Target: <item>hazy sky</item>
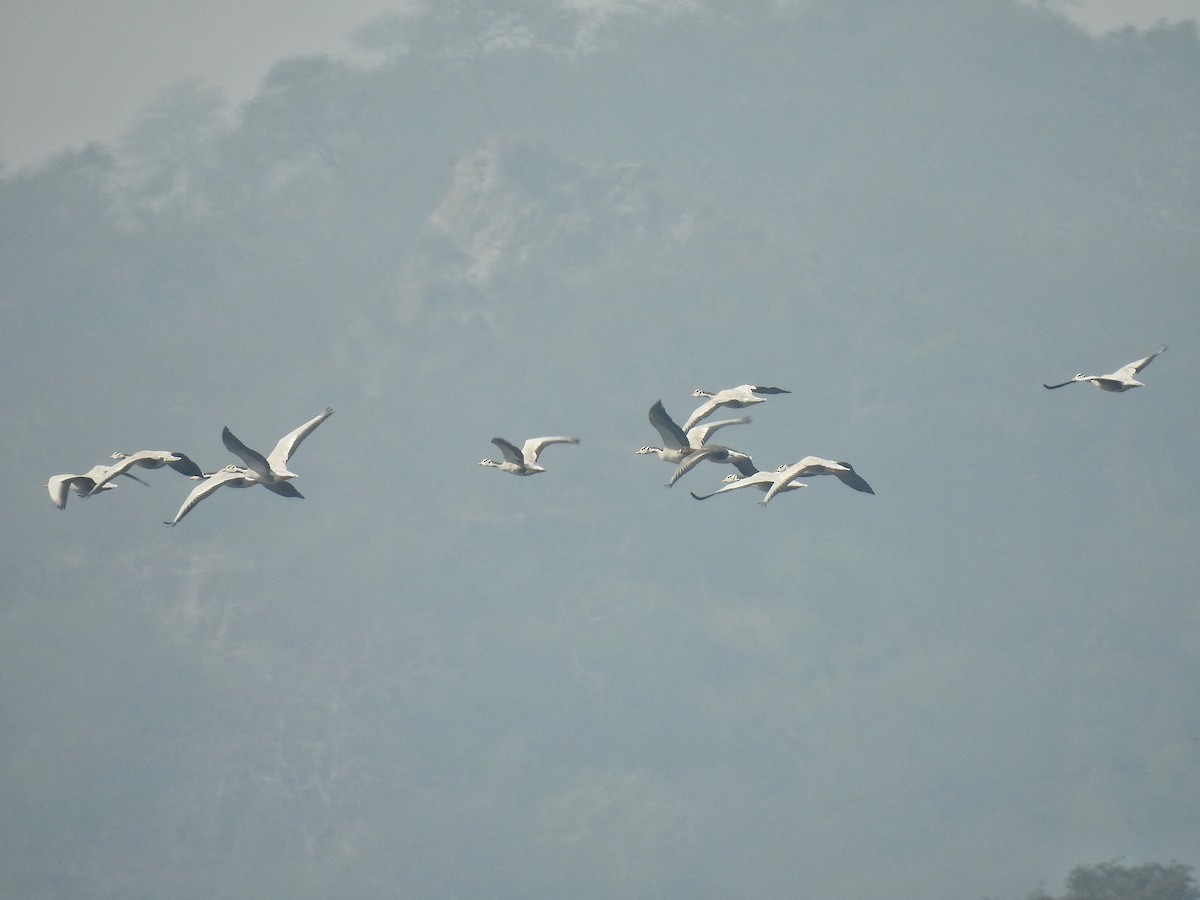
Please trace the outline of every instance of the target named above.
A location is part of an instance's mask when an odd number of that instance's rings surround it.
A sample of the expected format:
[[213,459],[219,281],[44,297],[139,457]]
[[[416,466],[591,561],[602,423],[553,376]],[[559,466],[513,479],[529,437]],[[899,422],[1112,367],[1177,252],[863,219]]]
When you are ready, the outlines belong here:
[[[359,28],[377,9],[245,19],[232,6],[172,23],[197,55],[186,59],[149,2],[125,19],[67,17],[80,36],[71,80],[99,88],[113,58],[143,73],[144,95],[109,84],[84,137],[114,138],[152,92],[183,76],[108,150],[59,154],[43,167],[0,176],[0,453],[10,466],[0,496],[0,896],[25,900],[225,897],[639,900],[1024,899],[1039,886],[1056,895],[1070,867],[1110,860],[1200,863],[1200,604],[1200,491],[1193,373],[1200,339],[1200,184],[1195,177],[1200,45],[1188,31],[1098,39],[1011,0],[673,0],[619,0],[627,16],[547,15],[555,0],[437,0],[424,14]],[[821,478],[764,506],[746,490],[697,503],[728,470],[707,462],[668,491],[669,466],[634,451],[659,439],[646,416],[655,399],[681,420],[708,391],[748,382],[786,387],[719,436],[769,470],[809,454],[852,461],[875,496]],[[57,511],[46,479],[108,461],[112,450],[181,449],[208,472],[230,462],[223,427],[260,451],[328,405],[336,409],[293,460],[303,500],[224,489],[166,528],[193,485],[167,469]],[[580,445],[548,448],[545,475],[519,479],[477,465],[498,434],[518,442],[535,434],[577,435]],[[1134,392],[1042,388],[1079,372],[1109,372],[1169,344]],[[348,48],[354,31],[384,51],[370,64],[288,54]],[[22,32],[32,53],[45,16],[29,11]],[[28,63],[23,82],[67,92]],[[133,46],[160,46],[158,61],[133,62]],[[220,88],[246,102],[225,117]]]
[[[349,50],[348,35],[368,18],[402,4],[385,0],[345,0],[334,5],[316,0],[262,0],[251,4],[230,0],[163,2],[156,0],[98,0],[85,4],[48,0],[5,0],[0,31],[0,149],[0,158],[7,166],[23,166],[66,147],[115,139],[157,91],[181,79],[196,78],[221,88],[235,103],[248,98],[271,64],[289,55]],[[1171,21],[1200,17],[1200,0],[1052,0],[1046,5],[1065,13],[1090,30],[1100,32],[1129,25],[1148,26],[1164,19]]]

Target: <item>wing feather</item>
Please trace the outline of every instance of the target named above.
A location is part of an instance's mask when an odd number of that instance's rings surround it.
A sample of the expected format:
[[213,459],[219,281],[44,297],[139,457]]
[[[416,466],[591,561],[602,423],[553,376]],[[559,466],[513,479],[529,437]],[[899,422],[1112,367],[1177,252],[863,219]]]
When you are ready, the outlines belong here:
[[226,469],[213,474],[192,490],[183,503],[173,520],[165,523],[174,526],[198,504],[221,487],[236,481],[243,482],[243,487],[248,480],[242,472]]
[[95,467],[89,475],[95,479],[95,484],[88,493],[90,495],[99,492],[112,479],[119,475],[126,474],[130,477],[141,481],[127,471],[137,464],[140,458],[139,454],[134,454],[125,457],[112,466]]
[[201,468],[191,459],[184,453],[177,451],[173,451],[171,455],[178,457],[178,459],[167,464],[175,471],[189,477],[201,477],[203,473]]
[[525,441],[522,448],[522,462],[527,465],[533,465],[537,463],[538,457],[544,448],[553,444],[576,444],[580,443],[579,438],[563,436],[548,436],[532,438]]
[[520,449],[507,440],[501,437],[493,437],[490,441],[500,449],[506,461],[519,466],[524,466],[525,462]]
[[696,425],[687,432],[686,438],[690,447],[702,447],[715,431],[730,425],[751,424],[751,417],[745,416],[732,419],[725,419],[701,425]]
[[649,421],[658,432],[667,448],[679,450],[685,450],[692,445],[687,434],[674,422],[665,409],[660,399],[649,409]]
[[686,434],[694,425],[713,413],[721,405],[711,397],[694,410],[688,418],[683,426],[683,430]]
[[225,427],[222,433],[222,440],[226,448],[240,458],[247,467],[263,478],[269,478],[271,474],[270,462],[259,453],[243,443],[231,432],[229,428]]
[[322,412],[279,440],[266,461],[274,471],[285,471],[289,460],[305,438],[310,434],[326,419],[333,414],[333,407],[326,407]]

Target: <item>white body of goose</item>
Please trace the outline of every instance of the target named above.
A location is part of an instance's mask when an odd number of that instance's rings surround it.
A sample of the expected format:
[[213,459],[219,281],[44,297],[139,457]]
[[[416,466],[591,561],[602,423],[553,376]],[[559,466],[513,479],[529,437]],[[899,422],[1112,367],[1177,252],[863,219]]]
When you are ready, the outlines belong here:
[[[113,489],[118,486],[107,482],[116,475],[109,466],[97,465],[83,475],[63,474],[51,477],[46,485],[53,504],[59,509],[64,509],[70,493],[73,492],[85,499],[95,493]],[[126,476],[145,485],[145,482],[127,472],[121,472]]]
[[578,438],[558,436],[547,436],[527,439],[520,449],[502,437],[494,437],[490,441],[501,450],[504,458],[501,463],[488,458],[481,459],[479,466],[492,467],[516,475],[531,475],[544,472],[545,468],[539,464],[539,456],[545,447],[554,444],[576,444],[580,442]]
[[241,458],[247,468],[259,483],[267,485],[283,482],[297,476],[288,469],[289,460],[305,438],[333,413],[332,407],[328,407],[319,414],[279,440],[269,455],[265,457],[247,446],[234,436],[228,427],[223,428],[222,440],[228,450]]
[[868,483],[857,474],[849,463],[828,460],[813,456],[808,456],[794,464],[778,467],[776,480],[770,487],[761,503],[767,503],[778,493],[785,490],[799,478],[820,475],[834,475],[846,485],[861,492],[875,494]]
[[703,447],[714,432],[729,425],[749,424],[752,420],[749,416],[733,419],[728,419],[694,426],[685,433],[667,413],[660,399],[649,410],[649,420],[662,437],[664,447],[645,446],[634,452],[638,455],[652,454],[663,460],[677,464],[692,452]]
[[1046,389],[1055,389],[1078,382],[1088,382],[1100,389],[1111,392],[1122,392],[1145,385],[1134,377],[1160,354],[1168,349],[1165,344],[1159,351],[1141,359],[1130,363],[1112,373],[1104,375],[1086,375],[1081,373],[1066,381],[1055,385],[1043,384]]
[[[764,492],[769,491],[784,475],[783,469],[788,467],[781,467],[781,471],[771,472],[756,471],[751,474],[742,474],[732,473],[724,478],[725,486],[709,494],[701,495],[692,492],[691,496],[698,500],[704,500],[722,493],[745,488],[754,488]],[[781,492],[804,488],[808,486],[805,482],[791,480],[788,484],[780,489]]]
[[686,431],[721,407],[743,408],[755,404],[765,402],[765,398],[757,395],[762,394],[772,395],[791,392],[780,388],[747,384],[713,393],[698,389],[693,392],[693,396],[707,398],[705,402],[695,409],[684,424],[683,430]]
[[[793,465],[798,470],[796,477],[800,478],[821,475],[832,475],[836,477],[845,485],[857,491],[871,494],[875,493],[869,484],[856,472],[849,462],[829,460],[813,456],[807,456]],[[779,470],[781,472],[791,467],[782,465]]]
[[156,469],[168,466],[183,475],[194,478],[202,476],[202,470],[197,464],[184,454],[176,451],[147,450],[129,454],[118,452],[111,453],[111,458],[119,461],[109,468],[109,474],[97,483],[93,491],[103,490],[107,482],[118,475],[125,474],[133,467]]

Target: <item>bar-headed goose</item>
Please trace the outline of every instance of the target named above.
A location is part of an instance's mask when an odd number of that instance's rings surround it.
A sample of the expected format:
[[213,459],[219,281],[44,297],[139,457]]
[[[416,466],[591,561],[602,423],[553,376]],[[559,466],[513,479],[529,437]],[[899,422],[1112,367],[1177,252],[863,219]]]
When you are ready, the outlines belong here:
[[1148,356],[1130,363],[1112,373],[1104,375],[1087,375],[1080,373],[1067,381],[1055,385],[1043,384],[1046,389],[1055,389],[1078,382],[1088,382],[1100,389],[1111,392],[1123,392],[1145,384],[1133,378],[1160,354],[1168,349],[1165,344],[1160,350]]
[[704,446],[711,435],[718,430],[729,425],[749,424],[752,420],[749,416],[732,419],[726,419],[694,426],[685,433],[666,412],[660,399],[649,410],[649,420],[662,437],[664,447],[645,446],[634,452],[638,455],[652,454],[665,461],[678,464],[691,452]]
[[[871,494],[875,493],[871,486],[858,474],[849,462],[829,460],[813,456],[806,456],[793,465],[798,469],[795,477],[801,478],[822,475],[832,475],[836,477],[845,485],[857,491]],[[782,466],[777,470],[781,472],[790,467]]]
[[129,469],[136,467],[151,469],[157,469],[166,466],[190,478],[200,477],[203,473],[200,467],[185,454],[177,451],[145,450],[130,454],[117,451],[111,454],[111,458],[119,461],[109,468],[109,474],[96,484],[92,491],[103,490],[107,482],[118,475],[127,474]]
[[[72,474],[62,474],[51,477],[46,485],[53,504],[59,509],[64,509],[71,491],[85,499],[95,493],[113,489],[118,486],[107,482],[116,475],[109,466],[97,465],[82,475]],[[144,485],[147,483],[126,471],[122,474]]]
[[846,485],[858,491],[873,494],[873,490],[868,483],[857,474],[849,463],[828,460],[813,456],[808,456],[793,464],[778,467],[775,483],[770,487],[761,503],[767,503],[778,493],[784,490],[798,478],[822,475],[834,475]]
[[257,482],[269,485],[285,481],[297,477],[288,468],[288,462],[305,438],[333,413],[332,407],[328,407],[322,412],[279,440],[269,455],[265,457],[240,441],[226,426],[222,431],[222,440],[228,450],[241,458]]
[[791,392],[780,388],[747,384],[713,393],[698,389],[693,392],[693,396],[707,398],[705,402],[695,409],[684,424],[683,429],[687,431],[698,422],[712,414],[718,408],[724,406],[740,408],[764,402],[766,398],[757,395],[764,394],[771,395]]
[[517,475],[531,475],[544,472],[545,468],[539,464],[538,459],[543,449],[552,444],[576,444],[580,442],[578,438],[558,436],[528,438],[520,449],[502,437],[494,437],[490,441],[501,450],[504,458],[502,462],[496,462],[489,458],[482,459],[478,465],[497,468],[502,471]]
[[[754,488],[766,493],[783,476],[785,467],[773,472],[764,472],[756,470],[752,473],[746,474],[731,473],[723,479],[724,486],[709,494],[701,495],[691,492],[691,496],[698,500],[704,500],[722,493],[745,488]],[[780,490],[787,491],[808,487],[807,483],[793,480]]]

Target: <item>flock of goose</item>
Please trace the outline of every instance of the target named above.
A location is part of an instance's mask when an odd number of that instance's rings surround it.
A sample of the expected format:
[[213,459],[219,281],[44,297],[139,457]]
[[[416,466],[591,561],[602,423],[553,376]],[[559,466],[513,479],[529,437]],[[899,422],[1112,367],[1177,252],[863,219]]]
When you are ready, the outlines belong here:
[[808,486],[798,478],[827,474],[834,474],[846,485],[858,491],[874,494],[873,489],[854,469],[850,463],[808,456],[793,464],[780,465],[775,472],[760,472],[749,455],[726,445],[707,443],[714,432],[727,426],[749,424],[750,417],[720,420],[706,424],[699,424],[722,406],[738,409],[766,401],[765,395],[791,393],[781,388],[752,385],[743,385],[713,394],[698,389],[693,396],[706,398],[704,403],[691,413],[682,428],[668,415],[660,399],[649,408],[649,421],[662,438],[664,447],[645,446],[634,452],[643,455],[654,455],[676,466],[667,484],[668,488],[703,461],[731,465],[739,471],[726,476],[723,487],[706,495],[690,494],[699,501],[737,489],[752,487],[765,493],[762,503],[768,503],[777,493]]
[[331,407],[322,412],[279,440],[269,455],[265,456],[244,444],[226,426],[221,435],[226,448],[242,460],[243,465],[230,464],[215,472],[206,473],[192,460],[181,452],[153,450],[128,454],[117,452],[110,455],[119,462],[112,466],[98,465],[82,475],[65,474],[52,477],[47,485],[51,500],[57,508],[63,509],[71,492],[85,498],[116,487],[113,480],[120,476],[130,477],[142,484],[147,484],[128,471],[131,467],[160,468],[167,466],[191,479],[200,482],[187,496],[173,519],[164,524],[174,526],[200,502],[221,487],[248,487],[258,484],[281,496],[301,499],[303,495],[290,482],[297,474],[288,470],[288,462],[303,440],[334,412]]
[[[742,409],[765,402],[768,396],[791,393],[783,388],[746,384],[713,393],[697,389],[692,396],[704,399],[680,427],[669,415],[660,399],[649,408],[648,420],[661,437],[663,446],[643,446],[634,452],[639,455],[654,455],[676,467],[667,483],[668,488],[702,462],[731,465],[738,471],[723,478],[723,486],[707,494],[690,493],[698,501],[745,488],[753,488],[765,494],[760,503],[767,504],[779,494],[808,486],[804,478],[831,474],[853,490],[874,495],[874,489],[846,462],[808,456],[770,472],[758,470],[750,456],[730,446],[708,442],[715,432],[728,426],[750,424],[750,416],[704,422],[720,408]],[[71,493],[86,498],[115,488],[118,476],[147,484],[129,470],[169,468],[200,483],[190,492],[168,525],[177,525],[196,505],[222,487],[246,488],[258,484],[282,497],[297,498],[304,496],[289,482],[297,476],[287,466],[298,447],[333,411],[331,406],[280,439],[266,457],[243,443],[226,426],[221,435],[226,448],[243,462],[205,473],[186,453],[150,449],[130,454],[113,452],[114,465],[98,465],[83,474],[64,474],[51,477],[46,486],[53,504],[63,510]],[[542,451],[553,444],[579,444],[577,437],[549,436],[530,438],[519,447],[501,436],[491,439],[504,458],[498,462],[486,457],[478,464],[522,477],[547,471],[539,461]],[[1121,392],[1145,385],[1134,377],[1168,348],[1164,345],[1160,350],[1106,375],[1078,374],[1063,383],[1042,385],[1052,390],[1085,381],[1104,391]]]

